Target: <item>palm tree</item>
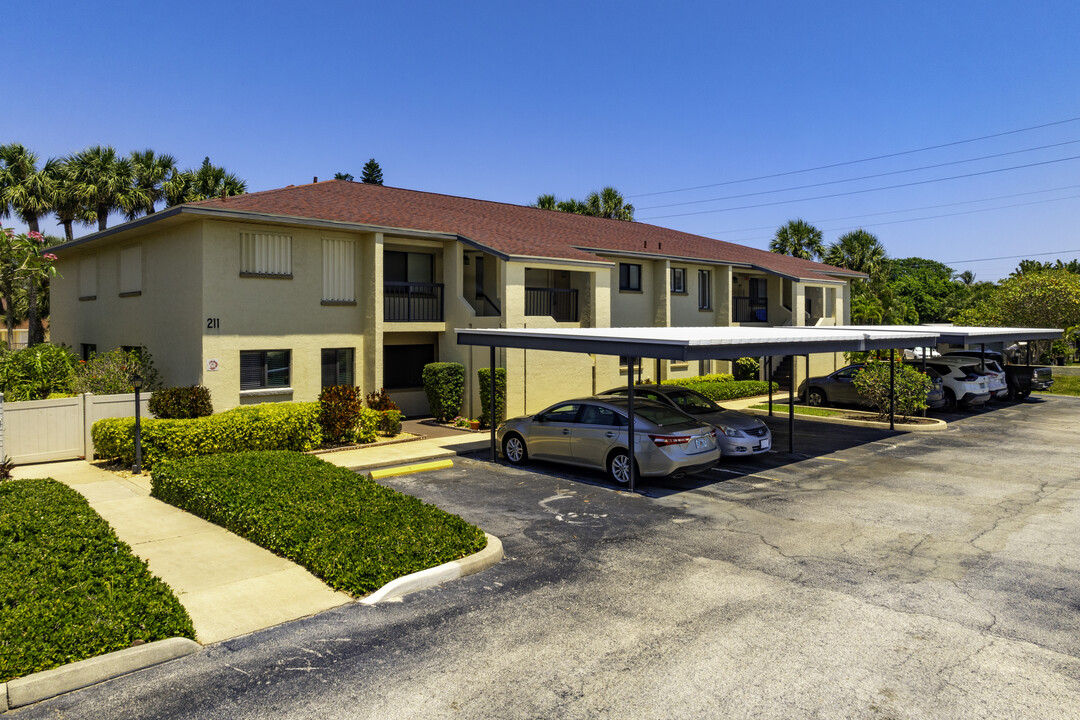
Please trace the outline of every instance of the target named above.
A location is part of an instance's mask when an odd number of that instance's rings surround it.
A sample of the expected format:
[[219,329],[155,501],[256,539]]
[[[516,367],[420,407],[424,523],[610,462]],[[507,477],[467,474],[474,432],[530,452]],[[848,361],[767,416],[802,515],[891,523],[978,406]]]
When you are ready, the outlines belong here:
[[129,158],[119,156],[112,146],[95,146],[75,154],[68,159],[67,163],[78,199],[93,209],[97,219],[98,231],[106,230],[109,214],[115,210],[121,210],[130,216],[138,208],[145,208],[149,201],[142,189],[136,186],[134,165]]
[[955,279],[967,286],[973,285],[976,276],[974,272],[970,270],[965,270],[955,276]]
[[829,246],[823,256],[823,261],[827,264],[875,276],[884,269],[887,257],[884,247],[875,235],[860,228],[840,236],[836,242]]
[[623,196],[614,187],[608,186],[597,192],[593,192],[588,195],[584,203],[588,210],[587,214],[598,217],[632,221],[634,209],[632,204],[627,204]]
[[173,156],[167,154],[157,155],[151,148],[143,151],[134,151],[129,155],[134,171],[134,185],[143,195],[141,204],[132,206],[127,213],[127,218],[131,220],[138,216],[141,211],[148,215],[154,213],[156,203],[165,199],[165,193],[162,186],[167,179],[176,169],[176,162]]
[[789,221],[778,229],[773,239],[770,243],[770,251],[814,261],[825,253],[822,241],[822,232],[812,225],[800,219]]
[[557,210],[557,201],[555,195],[551,194],[541,194],[531,206],[532,207],[549,210]]
[[198,170],[174,171],[168,180],[162,184],[168,206],[197,201],[210,198],[240,195],[246,193],[246,183],[234,174],[226,172],[224,168],[212,165],[208,157],[206,157]]
[[66,241],[74,240],[73,227],[75,222],[85,225],[92,225],[96,220],[96,215],[93,209],[79,199],[77,184],[71,174],[67,159],[55,162],[51,167],[55,182],[53,200],[53,212],[57,215],[58,224],[63,226]]
[[334,180],[342,180],[351,182],[355,180],[354,176],[349,173],[336,172],[334,176]]

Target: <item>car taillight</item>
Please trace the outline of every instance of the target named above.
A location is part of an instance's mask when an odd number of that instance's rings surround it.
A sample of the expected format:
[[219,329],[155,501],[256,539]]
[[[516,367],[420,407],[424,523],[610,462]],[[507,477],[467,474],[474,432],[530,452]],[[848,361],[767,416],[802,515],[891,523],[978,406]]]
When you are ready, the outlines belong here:
[[691,440],[690,436],[674,435],[654,435],[650,434],[649,437],[658,447],[673,445],[686,444]]
[[973,374],[968,374],[962,379],[966,382],[977,382],[980,378],[980,376]]

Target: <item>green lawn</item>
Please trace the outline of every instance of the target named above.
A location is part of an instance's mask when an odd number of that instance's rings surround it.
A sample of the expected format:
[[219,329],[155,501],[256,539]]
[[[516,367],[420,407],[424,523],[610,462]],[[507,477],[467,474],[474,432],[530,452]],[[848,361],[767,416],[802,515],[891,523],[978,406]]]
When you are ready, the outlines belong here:
[[168,586],[150,573],[145,562],[134,555],[79,493],[52,479],[0,480],[0,682],[131,646],[135,640],[150,641],[179,636],[195,638],[191,620]]
[[[794,410],[795,414],[826,417],[831,416],[838,416],[844,414],[840,412],[823,408],[800,405],[795,405]],[[784,414],[788,412],[788,404],[773,403],[774,412]],[[756,404],[749,407],[756,409],[768,410],[768,403],[763,404]]]
[[151,495],[223,527],[301,565],[333,587],[357,595],[368,594],[395,578],[473,554],[486,546],[486,537],[480,529],[434,506],[381,485],[368,478],[306,454],[282,451],[223,454],[163,461],[153,467]]
[[1055,376],[1053,385],[1050,390],[1040,394],[1054,394],[1061,395],[1080,396],[1080,376]]

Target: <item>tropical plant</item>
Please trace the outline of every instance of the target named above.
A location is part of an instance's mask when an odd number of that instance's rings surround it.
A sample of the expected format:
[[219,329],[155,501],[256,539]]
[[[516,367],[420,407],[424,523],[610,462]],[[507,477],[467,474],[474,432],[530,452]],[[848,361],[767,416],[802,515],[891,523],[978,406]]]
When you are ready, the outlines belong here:
[[351,182],[355,179],[353,175],[346,173],[339,172],[334,174],[334,180],[342,180]]
[[165,200],[164,182],[176,171],[176,162],[173,156],[166,154],[159,155],[149,148],[143,151],[134,151],[129,155],[134,172],[133,183],[138,192],[137,202],[127,209],[127,219],[133,219],[143,212],[148,215],[154,213],[156,203]]
[[78,362],[75,367],[74,392],[79,393],[90,393],[100,395],[130,393],[134,391],[132,380],[136,374],[143,378],[143,388],[145,392],[152,392],[161,387],[160,377],[149,352],[145,350],[124,350],[118,348],[106,353],[92,355],[88,360]]
[[55,183],[52,209],[56,216],[59,224],[64,228],[65,240],[69,242],[74,240],[74,223],[90,226],[96,222],[96,213],[89,205],[80,198],[77,183],[73,176],[68,162],[70,158],[66,158],[51,165]]
[[144,193],[135,183],[135,169],[131,159],[118,155],[114,147],[97,145],[72,155],[67,161],[68,171],[75,186],[75,193],[79,200],[93,208],[97,220],[98,232],[107,229],[108,215],[114,211],[121,211],[130,215],[136,208],[145,207],[148,201]]
[[381,168],[373,157],[363,166],[361,180],[364,184],[370,184],[383,185],[383,176]]
[[808,260],[814,260],[822,256],[825,252],[822,240],[822,231],[801,219],[789,221],[778,229],[774,237],[770,242],[770,251]]
[[26,349],[0,352],[0,392],[4,393],[6,401],[19,401],[45,399],[54,393],[70,393],[74,390],[76,358],[66,347],[43,343]]
[[592,192],[582,201],[571,199],[559,201],[553,194],[541,194],[531,206],[537,208],[591,216],[633,221],[634,206],[626,202],[624,197],[614,187],[608,186],[600,190]]
[[875,276],[882,272],[887,261],[887,257],[884,247],[876,236],[860,228],[840,236],[837,241],[829,246],[823,255],[823,261],[827,264]]
[[246,182],[234,174],[227,172],[223,167],[215,166],[211,163],[209,157],[205,157],[201,166],[196,170],[174,171],[162,186],[168,207],[210,198],[236,196],[246,193]]

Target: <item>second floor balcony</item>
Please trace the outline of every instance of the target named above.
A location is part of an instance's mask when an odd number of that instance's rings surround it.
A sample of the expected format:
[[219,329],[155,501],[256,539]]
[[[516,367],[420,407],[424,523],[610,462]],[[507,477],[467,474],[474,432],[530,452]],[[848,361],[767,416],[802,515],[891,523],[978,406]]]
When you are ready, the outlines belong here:
[[525,287],[525,316],[549,316],[560,322],[579,322],[578,295],[578,290],[535,287]]
[[768,303],[767,298],[756,297],[739,297],[737,296],[732,298],[732,321],[742,323],[763,323],[768,322]]
[[444,321],[443,292],[443,283],[397,282],[386,281],[384,285],[384,322],[440,322]]

